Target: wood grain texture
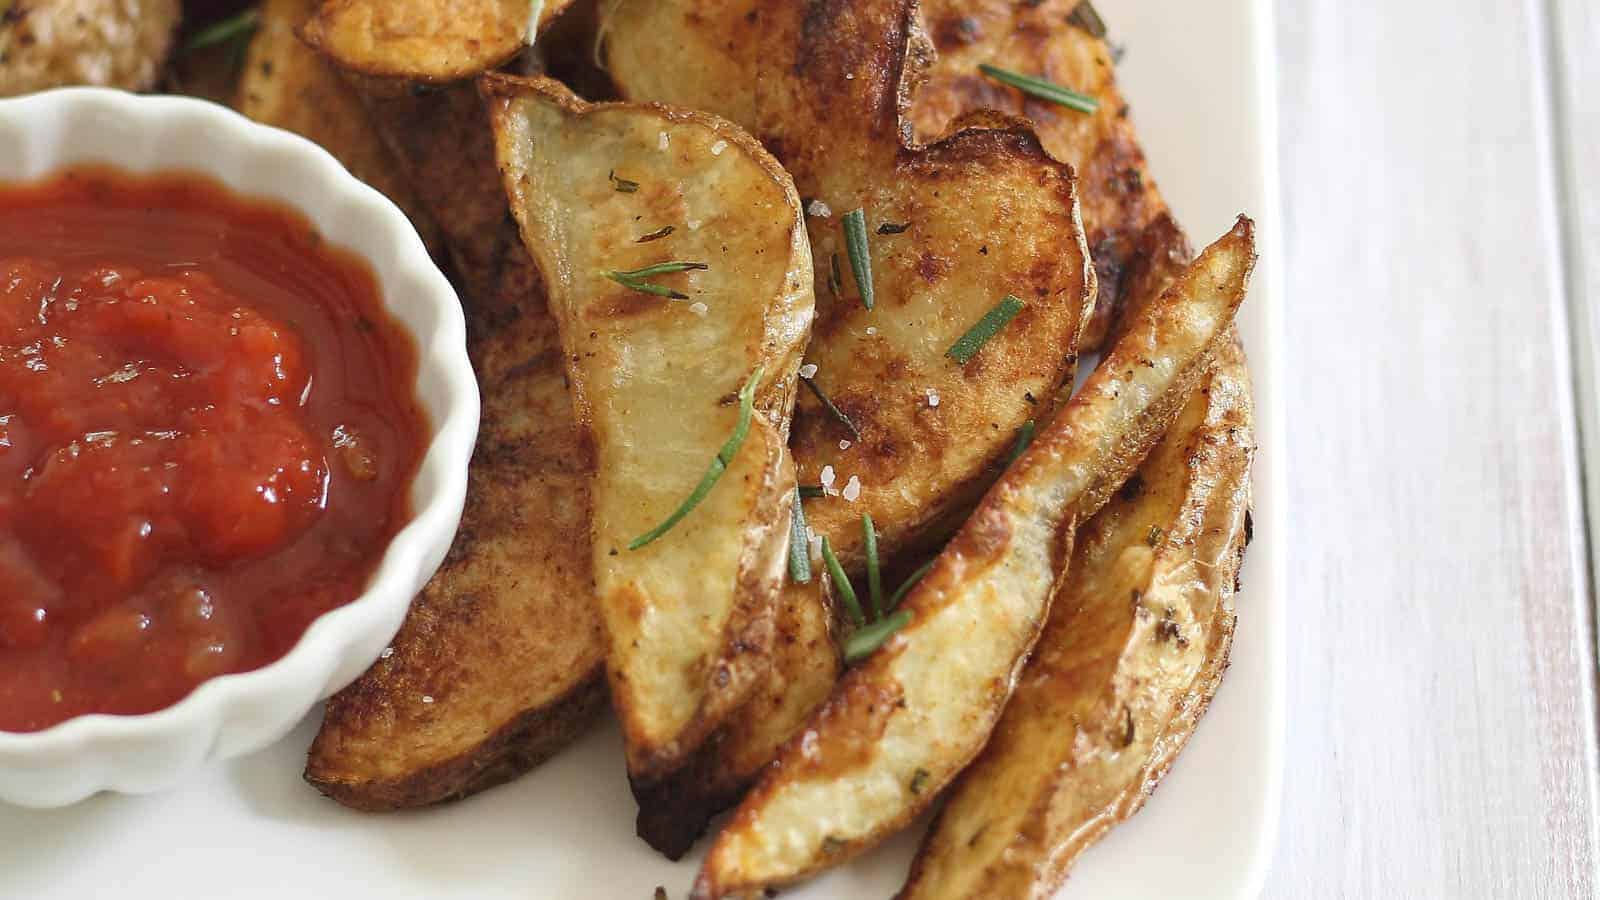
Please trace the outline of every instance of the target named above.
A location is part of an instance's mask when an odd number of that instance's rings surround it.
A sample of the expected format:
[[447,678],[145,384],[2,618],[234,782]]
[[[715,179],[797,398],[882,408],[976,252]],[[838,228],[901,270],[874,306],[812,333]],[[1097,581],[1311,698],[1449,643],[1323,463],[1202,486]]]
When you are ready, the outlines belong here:
[[[1286,206],[1291,598],[1288,758],[1280,845],[1264,896],[1296,898],[1589,898],[1596,895],[1594,654],[1567,307],[1568,286],[1555,118],[1572,110],[1551,102],[1552,9],[1586,29],[1567,54],[1593,93],[1599,47],[1592,0],[1497,2],[1286,0],[1278,5],[1281,141]],[[1600,130],[1592,115],[1576,137],[1585,164],[1574,169],[1587,188],[1585,240],[1600,241]]]

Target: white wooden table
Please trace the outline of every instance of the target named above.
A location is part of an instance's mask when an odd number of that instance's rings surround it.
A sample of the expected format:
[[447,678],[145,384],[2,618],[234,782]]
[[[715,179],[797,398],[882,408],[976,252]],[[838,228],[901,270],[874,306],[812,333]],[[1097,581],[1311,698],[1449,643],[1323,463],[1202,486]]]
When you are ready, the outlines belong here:
[[1276,898],[1592,898],[1600,894],[1597,858],[1595,639],[1591,523],[1600,523],[1600,393],[1595,389],[1600,330],[1600,2],[1578,0],[1281,0],[1277,26],[1285,226],[1290,515],[1290,662],[1288,754],[1280,841],[1264,897]]

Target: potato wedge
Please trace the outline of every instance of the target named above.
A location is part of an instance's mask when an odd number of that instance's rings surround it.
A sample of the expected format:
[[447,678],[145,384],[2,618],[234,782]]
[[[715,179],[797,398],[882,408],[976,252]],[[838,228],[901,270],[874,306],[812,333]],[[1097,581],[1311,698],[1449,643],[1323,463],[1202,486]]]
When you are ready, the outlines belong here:
[[[1033,123],[1046,150],[1077,171],[1082,215],[1098,279],[1098,301],[1082,344],[1085,351],[1102,347],[1125,292],[1120,285],[1123,270],[1137,259],[1138,238],[1145,225],[1166,208],[1148,168],[1125,102],[1117,86],[1112,53],[1105,41],[1068,22],[1081,0],[922,0],[922,15],[938,53],[926,84],[916,91],[910,115],[918,136],[931,141],[973,110],[992,109],[1023,116]],[[1045,79],[1093,98],[1100,104],[1096,112],[1087,114],[1029,96],[984,75],[977,67],[982,63]]]
[[173,40],[182,12],[180,0],[14,0],[0,4],[0,98],[63,86],[90,85],[141,91],[154,87],[173,46]]
[[[930,146],[910,144],[903,109],[927,62],[928,47],[912,0],[764,4],[748,0],[663,0],[632,6],[613,16],[606,43],[610,70],[624,97],[659,100],[740,116],[787,167],[803,196],[813,198],[808,225],[816,265],[818,321],[805,361],[816,365],[815,384],[853,424],[848,428],[808,391],[798,401],[792,444],[801,483],[830,482],[836,495],[808,505],[807,516],[854,572],[863,566],[861,515],[869,512],[879,527],[881,554],[900,558],[942,543],[994,479],[1025,420],[1047,417],[1061,385],[1070,383],[1094,285],[1070,168],[1048,157],[1025,122],[987,114],[967,119],[951,135]],[[1026,302],[1019,314],[963,366],[947,356],[951,346],[1009,294]],[[840,224],[846,211],[864,209],[874,305],[867,310]],[[665,47],[696,47],[696,63],[716,73],[714,78],[686,78],[659,62]]]
[[755,895],[852,858],[908,823],[979,753],[998,719],[1071,559],[1074,533],[1126,479],[1167,429],[1210,368],[1245,292],[1254,262],[1253,225],[1243,217],[1130,327],[1078,393],[1004,475],[904,602],[912,621],[845,676],[802,734],[792,740],[718,837],[702,868],[693,896],[704,899]]
[[742,709],[705,743],[690,764],[657,783],[634,785],[638,806],[637,831],[640,837],[670,859],[680,859],[705,831],[712,817],[733,805],[826,698],[837,679],[842,664],[832,631],[833,619],[826,576],[817,571],[809,583],[786,582],[779,599],[771,669]]
[[448,561],[415,602],[390,655],[330,701],[305,772],[308,780],[347,806],[376,810],[415,806],[450,799],[498,784],[535,766],[579,734],[604,702],[604,634],[595,604],[589,540],[593,454],[579,429],[568,392],[559,338],[536,272],[511,219],[495,165],[491,130],[481,101],[471,82],[433,91],[374,81],[363,84],[375,120],[426,206],[443,229],[466,295],[470,344],[484,403],[463,521]]
[[1218,350],[1216,369],[1125,489],[1080,530],[1069,574],[1036,648],[987,747],[957,783],[923,842],[901,900],[1051,898],[1072,864],[1086,848],[1139,809],[1184,746],[1221,679],[1234,631],[1233,592],[1246,541],[1253,445],[1249,378],[1241,351],[1231,339]]
[[[750,696],[767,674],[776,602],[786,566],[793,474],[785,449],[800,357],[813,315],[809,248],[794,185],[775,160],[738,126],[702,113],[631,104],[587,104],[554,79],[486,76],[481,83],[493,120],[501,171],[525,242],[542,274],[560,329],[575,406],[597,452],[593,529],[596,588],[609,641],[607,667],[613,706],[621,720],[631,777],[645,783],[671,773]],[[755,410],[734,401],[748,383]],[[691,270],[649,271],[655,264],[686,265]],[[748,429],[741,445],[726,444],[739,428]],[[703,480],[715,460],[715,483]]]
[[437,224],[422,206],[398,161],[379,137],[360,98],[335,68],[300,40],[294,31],[318,6],[321,0],[265,0],[258,9],[258,26],[250,42],[236,93],[235,107],[249,118],[295,132],[315,142],[335,156],[351,173],[389,197],[409,216],[431,253],[442,253],[441,238]]
[[472,77],[500,66],[532,42],[533,34],[571,4],[572,0],[323,0],[315,15],[304,24],[301,34],[309,44],[336,60],[342,69],[369,75],[449,83]]

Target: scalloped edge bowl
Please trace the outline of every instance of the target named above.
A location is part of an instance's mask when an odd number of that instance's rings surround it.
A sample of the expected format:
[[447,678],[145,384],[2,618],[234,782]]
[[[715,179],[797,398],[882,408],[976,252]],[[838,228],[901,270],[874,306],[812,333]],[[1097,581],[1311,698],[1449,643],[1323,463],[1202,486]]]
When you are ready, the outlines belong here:
[[349,683],[374,662],[398,630],[413,598],[441,564],[459,524],[479,417],[479,393],[466,351],[464,318],[455,292],[430,258],[410,221],[386,198],[351,175],[331,155],[307,139],[251,121],[214,103],[189,98],[136,95],[98,88],[68,88],[0,101],[0,182],[29,182],[78,164],[105,164],[133,173],[192,172],[213,178],[239,194],[283,203],[309,218],[325,238],[367,260],[378,280],[386,309],[416,341],[418,352],[417,396],[428,417],[427,447],[410,489],[413,517],[393,538],[363,593],[350,603],[319,617],[287,656],[263,668],[208,680],[172,707],[138,716],[86,715],[34,734],[0,733],[0,801],[35,807],[65,806],[102,791],[144,793],[171,787],[208,763],[259,750],[286,735],[317,702]]

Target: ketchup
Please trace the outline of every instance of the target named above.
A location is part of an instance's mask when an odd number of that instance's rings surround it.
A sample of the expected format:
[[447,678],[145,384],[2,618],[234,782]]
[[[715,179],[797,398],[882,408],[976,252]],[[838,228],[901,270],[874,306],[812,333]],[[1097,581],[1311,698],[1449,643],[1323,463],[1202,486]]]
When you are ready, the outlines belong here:
[[359,596],[393,533],[408,519],[407,493],[425,442],[424,419],[414,393],[416,348],[386,315],[372,271],[351,254],[326,246],[306,219],[286,208],[242,198],[197,175],[137,177],[103,169],[75,169],[46,182],[0,188],[0,586],[0,731],[33,732],[85,713],[138,714],[168,707],[209,677],[257,668],[284,656],[318,616]]

